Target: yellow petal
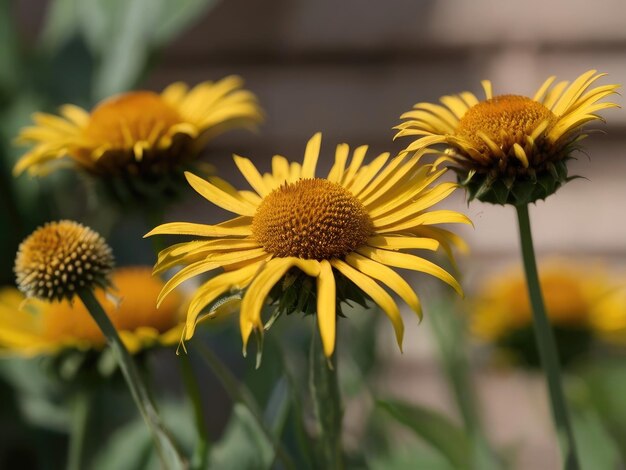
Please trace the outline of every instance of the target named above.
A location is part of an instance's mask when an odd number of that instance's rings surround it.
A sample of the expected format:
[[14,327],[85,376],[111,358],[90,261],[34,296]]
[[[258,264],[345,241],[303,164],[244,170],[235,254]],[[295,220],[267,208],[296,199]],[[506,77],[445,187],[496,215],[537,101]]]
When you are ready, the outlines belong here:
[[216,225],[208,225],[195,223],[179,222],[172,222],[158,226],[144,236],[144,238],[155,235],[162,235],[166,234],[175,235],[187,235],[207,237],[238,236],[246,236],[251,235],[251,226],[233,227],[227,227]]
[[439,245],[438,241],[431,238],[409,236],[379,235],[368,238],[367,243],[369,246],[391,250],[410,249],[424,249],[434,251],[438,249]]
[[391,289],[409,305],[409,306],[421,319],[422,315],[421,305],[417,296],[413,290],[409,285],[398,273],[384,265],[376,262],[370,259],[355,253],[352,253],[346,256],[346,262],[364,274],[373,278],[383,283]]
[[400,268],[408,269],[425,273],[434,276],[448,284],[461,295],[463,295],[462,289],[458,282],[447,271],[433,263],[424,259],[410,254],[385,250],[369,247],[361,247],[355,251],[362,255],[385,265]]
[[256,212],[256,207],[248,202],[232,195],[201,178],[189,172],[185,172],[185,177],[194,190],[214,204],[224,209],[240,215],[249,216],[254,216]]
[[331,263],[338,271],[351,281],[366,294],[383,310],[390,320],[394,328],[397,342],[401,351],[402,347],[404,328],[403,321],[398,308],[391,296],[371,278],[357,270],[343,261],[334,258]]
[[331,356],[335,348],[336,332],[336,287],[331,265],[327,260],[320,261],[320,273],[317,282],[317,319],[324,352],[327,357]]
[[306,148],[302,167],[301,176],[303,179],[310,178],[315,178],[315,172],[316,166],[320,151],[322,134],[318,131],[308,142]]
[[265,196],[271,192],[271,188],[267,186],[263,178],[254,165],[249,159],[236,155],[233,156],[236,165],[244,177],[255,191],[261,196]]

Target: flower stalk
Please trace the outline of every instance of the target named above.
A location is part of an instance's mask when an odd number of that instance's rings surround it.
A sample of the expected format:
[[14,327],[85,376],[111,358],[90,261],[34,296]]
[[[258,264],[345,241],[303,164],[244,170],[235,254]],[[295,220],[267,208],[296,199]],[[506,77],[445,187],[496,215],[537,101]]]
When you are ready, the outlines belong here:
[[87,426],[89,419],[89,413],[91,402],[91,395],[90,390],[84,388],[77,391],[73,401],[72,417],[70,431],[70,436],[67,467],[68,470],[79,470],[84,467],[82,465],[83,452],[87,430]]
[[315,416],[319,433],[316,444],[316,450],[317,467],[332,470],[340,470],[344,469],[342,452],[341,435],[343,412],[338,382],[336,352],[328,359],[324,353],[321,340],[318,335],[314,334],[311,343],[309,362],[310,371],[309,376],[310,391],[314,405]]
[[78,289],[77,294],[101,330],[113,352],[129,388],[132,396],[141,414],[153,435],[157,452],[165,469],[170,470],[181,470],[186,468],[171,438],[165,430],[150,396],[142,380],[133,360],[112,323],[90,288]]
[[179,356],[182,376],[185,388],[192,405],[193,409],[198,440],[195,446],[191,462],[191,466],[192,470],[202,470],[207,468],[210,446],[208,431],[204,418],[204,412],[199,385],[193,371],[193,367],[187,354],[182,354]]
[[518,219],[523,260],[527,281],[528,290],[533,313],[535,337],[542,367],[545,372],[552,411],[566,470],[579,470],[580,468],[574,436],[561,380],[560,362],[552,329],[545,310],[536,263],[528,210],[528,205],[520,205],[516,207]]

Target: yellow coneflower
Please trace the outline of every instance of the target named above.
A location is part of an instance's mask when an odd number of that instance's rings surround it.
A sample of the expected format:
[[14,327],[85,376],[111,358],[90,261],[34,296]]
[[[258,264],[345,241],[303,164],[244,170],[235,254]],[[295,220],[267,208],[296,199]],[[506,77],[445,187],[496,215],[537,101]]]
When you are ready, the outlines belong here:
[[[54,303],[36,299],[25,301],[25,296],[16,289],[7,287],[0,291],[0,352],[20,356],[51,355],[69,348],[88,349],[101,349],[105,344],[105,337],[82,303],[65,300]],[[164,284],[160,279],[152,276],[152,270],[147,267],[125,267],[113,271],[111,279],[115,293],[121,299],[116,303],[106,298],[105,290],[99,289],[96,296],[119,333],[129,351],[134,352],[156,345],[173,345],[179,341],[183,326],[180,316],[181,297],[175,292],[158,310],[155,306],[155,301]]]
[[226,271],[203,284],[191,300],[187,316],[185,339],[192,338],[199,315],[224,293],[246,289],[241,304],[240,324],[244,348],[253,330],[263,332],[261,312],[268,296],[276,303],[280,300],[270,295],[274,287],[283,288],[300,273],[317,280],[313,298],[325,355],[331,356],[335,347],[336,312],[339,289],[335,279],[347,279],[378,304],[391,320],[399,345],[403,336],[403,323],[396,303],[379,282],[398,294],[415,312],[421,312],[418,298],[407,282],[390,267],[409,269],[433,275],[460,291],[460,286],[448,272],[426,259],[401,251],[415,249],[436,250],[440,244],[446,248],[460,241],[453,233],[433,225],[447,223],[470,223],[464,214],[448,210],[429,211],[430,207],[452,194],[457,184],[437,181],[444,171],[433,166],[420,164],[421,153],[408,158],[401,156],[390,160],[387,153],[378,156],[369,164],[363,165],[367,146],[355,148],[349,165],[350,148],[344,143],[337,147],[334,164],[326,178],[315,177],[315,170],[321,143],[321,134],[317,133],[307,144],[302,165],[276,155],[272,162],[272,173],[260,174],[250,160],[235,155],[235,163],[254,191],[239,191],[221,179],[204,180],[190,173],[186,174],[189,183],[199,194],[214,204],[239,216],[216,225],[177,222],[161,225],[146,235],[171,234],[196,236],[200,239],[171,246],[160,253],[156,268],[158,272],[177,265],[185,266],[167,284],[160,296],[160,301],[175,287],[191,277],[222,267]]
[[[546,260],[541,270],[540,281],[548,317],[555,331],[556,340],[564,362],[588,349],[590,339],[603,339],[626,326],[626,304],[621,306],[622,311],[616,311],[616,287],[606,272],[599,268],[590,270],[588,263],[582,264],[558,259]],[[527,356],[528,351],[533,352],[535,343],[532,334],[533,317],[524,275],[521,269],[511,269],[485,282],[473,303],[470,327],[472,333],[481,340],[501,346]],[[526,362],[537,363],[538,358],[531,360],[525,356]]]
[[420,136],[405,149],[410,152],[424,147],[443,144],[447,147],[445,155],[469,192],[470,199],[476,198],[484,202],[519,205],[547,197],[569,180],[566,163],[585,135],[580,132],[584,124],[601,118],[595,113],[618,105],[600,100],[615,93],[620,85],[605,85],[591,88],[592,84],[604,75],[591,70],[579,76],[574,82],[561,81],[555,84],[555,76],[547,79],[532,98],[518,95],[493,95],[491,82],[486,80],[482,82],[486,98],[482,102],[470,92],[440,98],[441,104],[421,102],[415,105],[413,110],[400,116],[407,120],[398,126],[398,136]]
[[251,92],[241,89],[242,79],[231,75],[215,83],[204,82],[189,90],[186,84],[180,82],[170,85],[160,94],[148,91],[133,91],[114,96],[101,102],[90,112],[74,105],[65,105],[60,108],[60,116],[42,113],[33,114],[35,126],[23,129],[18,136],[18,142],[35,146],[17,162],[14,171],[17,175],[27,170],[32,175],[41,174],[68,163],[97,176],[128,176],[163,174],[193,160],[209,139],[232,127],[251,127],[261,120],[261,113],[255,97]]

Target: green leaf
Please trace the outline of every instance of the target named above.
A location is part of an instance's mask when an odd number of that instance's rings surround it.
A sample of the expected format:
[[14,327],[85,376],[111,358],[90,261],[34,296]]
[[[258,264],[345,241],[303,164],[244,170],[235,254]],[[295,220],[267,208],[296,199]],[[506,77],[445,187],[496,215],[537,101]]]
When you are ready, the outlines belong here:
[[216,3],[216,0],[108,0],[82,0],[79,6],[82,31],[90,48],[100,59],[95,78],[94,93],[96,98],[100,99],[133,87],[144,72],[152,53],[163,46],[191,23],[201,17],[205,10]]
[[419,405],[410,404],[396,400],[377,400],[377,405],[386,411],[397,421],[412,430],[417,436],[437,450],[456,468],[470,468],[471,454],[470,442],[463,430],[443,415]]
[[213,448],[210,459],[210,468],[221,469],[264,470],[271,468],[275,456],[274,447],[255,418],[246,406],[240,403],[235,403],[233,413],[223,437]]
[[608,433],[604,425],[597,414],[592,410],[577,410],[572,413],[572,418],[575,436],[582,470],[610,470],[624,467],[618,447],[611,435]]
[[44,23],[44,27],[41,36],[41,43],[43,48],[51,53],[55,53],[60,49],[79,32],[80,18],[80,6],[81,0],[53,0],[48,6]]

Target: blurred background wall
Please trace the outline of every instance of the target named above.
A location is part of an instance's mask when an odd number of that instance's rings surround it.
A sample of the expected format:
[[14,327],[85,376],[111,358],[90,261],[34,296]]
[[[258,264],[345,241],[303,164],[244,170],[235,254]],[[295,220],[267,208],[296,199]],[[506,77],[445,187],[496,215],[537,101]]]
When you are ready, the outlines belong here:
[[[213,144],[210,156],[222,175],[242,184],[230,157],[231,151],[250,157],[267,170],[271,156],[278,153],[296,160],[301,158],[306,140],[319,129],[324,133],[325,164],[328,168],[332,149],[342,141],[356,146],[367,142],[375,151],[400,150],[408,141],[391,142],[400,115],[418,101],[435,101],[442,95],[468,90],[481,95],[480,79],[491,79],[496,93],[532,94],[550,74],[569,81],[590,68],[609,73],[602,83],[626,83],[626,17],[621,0],[591,2],[580,0],[505,2],[494,0],[474,0],[470,2],[414,0],[377,1],[225,0],[197,19],[196,24],[167,47],[141,85],[156,90],[180,79],[191,84],[232,74],[242,75],[267,113],[267,121],[256,136],[239,130],[220,137]],[[556,195],[530,208],[539,255],[557,254],[569,257],[589,256],[600,259],[620,270],[626,269],[626,220],[623,205],[626,200],[626,114],[620,109],[605,112],[607,123],[585,143],[588,156],[581,153],[570,172],[586,177],[569,183]],[[488,427],[495,440],[507,444],[521,438],[527,448],[519,468],[554,468],[557,456],[540,383],[530,385],[515,378],[503,382],[484,376],[479,382],[480,397],[487,414]],[[518,245],[514,209],[475,203],[468,207],[460,191],[445,205],[466,212],[475,223],[474,229],[461,229],[473,252],[460,262],[468,286],[474,285],[495,266],[518,260]],[[395,355],[388,382],[400,394],[415,399],[414,389],[419,382],[420,400],[447,410],[445,388],[433,358],[428,328],[411,326],[406,334],[411,341],[404,356]],[[20,33],[32,41],[39,35],[47,1],[23,0],[18,3]],[[218,212],[193,199],[170,214],[170,221],[184,213],[184,220],[211,220]]]

